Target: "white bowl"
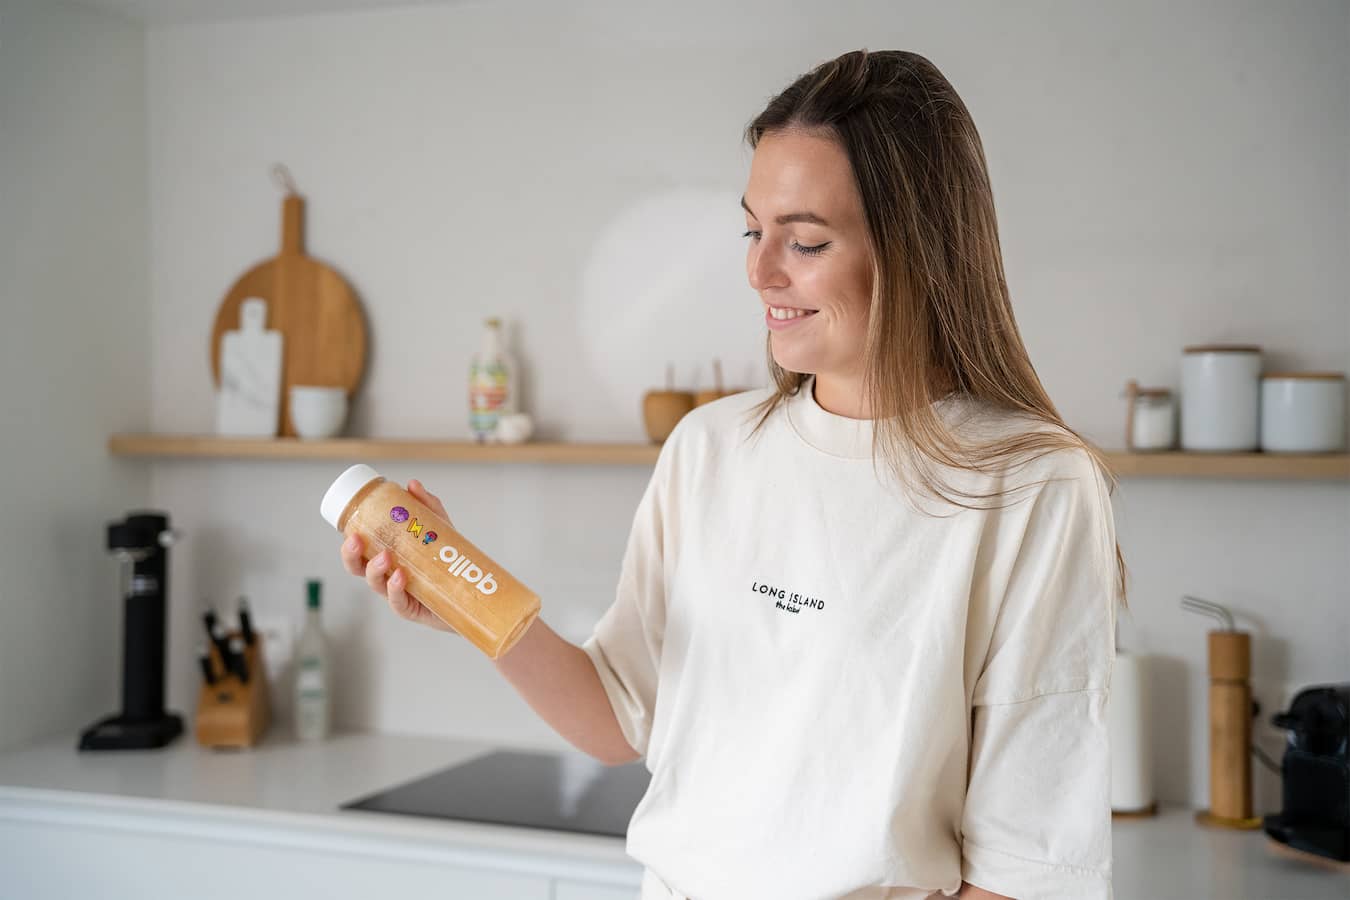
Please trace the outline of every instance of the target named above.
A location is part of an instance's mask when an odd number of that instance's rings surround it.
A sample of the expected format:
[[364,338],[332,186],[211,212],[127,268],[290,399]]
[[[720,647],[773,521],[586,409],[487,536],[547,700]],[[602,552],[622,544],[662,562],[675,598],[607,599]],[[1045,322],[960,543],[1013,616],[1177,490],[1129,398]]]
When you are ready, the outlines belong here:
[[498,443],[513,444],[523,443],[529,439],[533,432],[533,421],[530,415],[523,413],[502,415],[497,421],[494,438]]
[[345,389],[340,387],[295,385],[290,387],[289,408],[291,422],[298,436],[304,439],[324,439],[333,437],[339,434],[344,424],[347,412],[347,398]]

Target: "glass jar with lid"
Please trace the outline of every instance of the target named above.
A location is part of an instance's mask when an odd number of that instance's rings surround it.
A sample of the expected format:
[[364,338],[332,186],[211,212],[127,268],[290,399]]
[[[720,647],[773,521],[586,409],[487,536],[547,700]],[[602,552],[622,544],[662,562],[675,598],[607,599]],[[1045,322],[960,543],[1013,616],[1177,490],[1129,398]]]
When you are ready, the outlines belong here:
[[1129,398],[1126,427],[1126,448],[1131,451],[1153,451],[1174,449],[1176,441],[1176,404],[1172,389],[1160,387],[1150,388],[1140,387],[1136,381],[1132,380],[1126,384],[1125,396]]

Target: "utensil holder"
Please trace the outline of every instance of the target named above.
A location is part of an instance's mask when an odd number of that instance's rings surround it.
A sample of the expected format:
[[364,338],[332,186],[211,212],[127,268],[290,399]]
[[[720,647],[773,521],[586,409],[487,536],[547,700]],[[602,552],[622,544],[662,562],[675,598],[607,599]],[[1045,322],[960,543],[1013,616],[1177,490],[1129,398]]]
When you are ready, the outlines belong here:
[[[208,648],[214,672],[226,673],[210,686],[203,683],[200,690],[195,723],[196,740],[203,746],[218,748],[245,748],[255,745],[269,724],[270,714],[268,683],[261,650],[262,637],[255,635],[254,644],[244,646],[245,667],[248,675],[248,682],[241,682],[237,674],[226,671],[225,664],[213,642]],[[238,630],[227,634],[227,639],[243,635]]]

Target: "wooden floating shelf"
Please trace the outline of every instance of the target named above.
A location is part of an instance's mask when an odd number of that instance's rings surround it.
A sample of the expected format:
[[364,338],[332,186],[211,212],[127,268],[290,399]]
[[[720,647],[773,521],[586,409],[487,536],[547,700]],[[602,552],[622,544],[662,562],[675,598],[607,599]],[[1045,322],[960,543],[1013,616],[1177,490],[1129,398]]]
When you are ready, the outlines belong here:
[[658,444],[528,442],[516,445],[438,440],[343,438],[312,440],[293,438],[240,438],[209,435],[166,435],[123,434],[111,436],[108,445],[109,453],[119,456],[196,458],[274,459],[359,461],[370,460],[414,460],[448,462],[492,462],[590,464],[654,464],[661,448]]
[[1350,480],[1350,454],[1340,453],[1310,454],[1258,453],[1208,453],[1192,451],[1132,452],[1111,450],[1108,454],[1109,462],[1120,477],[1192,477],[1232,479],[1333,480]]
[[[380,460],[408,460],[456,462],[598,464],[654,465],[660,450],[659,444],[534,442],[512,445],[455,441],[342,438],[318,440],[291,438],[236,438],[207,435],[165,435],[125,434],[111,436],[107,447],[112,455],[134,457],[329,460],[347,461]],[[1162,477],[1300,480],[1350,480],[1350,454],[1306,454],[1107,451],[1108,461],[1120,477]]]

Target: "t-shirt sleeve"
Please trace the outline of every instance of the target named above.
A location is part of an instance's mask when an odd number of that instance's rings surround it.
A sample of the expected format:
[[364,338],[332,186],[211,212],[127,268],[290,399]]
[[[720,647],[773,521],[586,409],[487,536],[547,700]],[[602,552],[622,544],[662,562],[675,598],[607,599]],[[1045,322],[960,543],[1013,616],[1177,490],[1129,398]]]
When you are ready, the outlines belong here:
[[962,879],[976,886],[1020,900],[1050,899],[1105,900],[1111,897],[1111,852],[1110,773],[1106,705],[1113,662],[1116,590],[1113,517],[1103,479],[1087,454],[1076,450],[1032,499],[991,633],[989,651],[973,693],[969,771],[962,821],[963,845]]
[[582,646],[593,662],[625,739],[642,757],[646,757],[658,685],[658,675],[665,632],[668,564],[673,558],[668,546],[674,534],[670,524],[669,474],[676,441],[681,430],[678,425],[662,447],[652,475],[635,512],[621,566],[615,598]]

